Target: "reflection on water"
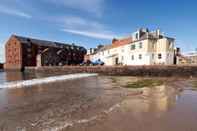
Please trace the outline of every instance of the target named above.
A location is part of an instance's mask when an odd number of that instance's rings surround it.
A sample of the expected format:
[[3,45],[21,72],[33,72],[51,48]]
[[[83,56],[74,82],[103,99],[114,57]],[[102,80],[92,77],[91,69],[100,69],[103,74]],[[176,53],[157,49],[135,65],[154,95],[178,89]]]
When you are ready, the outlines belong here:
[[169,110],[175,106],[177,98],[178,93],[174,88],[165,86],[166,85],[164,85],[154,88],[147,88],[143,89],[143,93],[141,97],[140,95],[140,98],[136,97],[138,98],[127,99],[122,103],[123,109],[122,107],[123,112],[124,110],[128,112],[128,111],[132,113],[137,117],[139,116],[137,115],[143,115],[143,113],[145,113],[152,112],[156,117],[160,117],[161,115]]
[[[133,89],[122,88],[114,84],[110,78],[105,76],[100,76],[96,77],[93,77],[76,80],[33,86],[28,88],[8,89],[4,89],[0,90],[0,129],[4,129],[6,131],[11,131],[19,127],[29,130],[41,131],[45,129],[48,131],[58,129],[64,129],[64,127],[69,127],[64,130],[73,131],[85,130],[89,131],[93,130],[98,131],[145,131],[196,131],[197,127],[196,123],[197,119],[197,91],[188,90],[178,91],[177,87],[171,86],[174,84],[166,84],[158,87],[139,89],[139,92],[144,92],[136,95],[132,95]],[[187,79],[184,83],[182,88],[187,88]],[[125,77],[125,79],[131,79],[136,80],[136,78],[132,77],[131,78]],[[181,82],[174,80],[176,84]],[[41,77],[44,75],[36,76],[37,77]],[[119,79],[124,79],[124,76]],[[23,76],[22,79],[26,79]]]

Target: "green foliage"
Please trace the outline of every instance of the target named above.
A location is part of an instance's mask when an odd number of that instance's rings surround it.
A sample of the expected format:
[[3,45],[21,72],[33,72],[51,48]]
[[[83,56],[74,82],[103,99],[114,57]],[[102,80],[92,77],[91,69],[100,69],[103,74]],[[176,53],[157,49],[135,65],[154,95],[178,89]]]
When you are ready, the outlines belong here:
[[124,87],[129,88],[139,88],[150,87],[154,87],[159,86],[164,84],[165,83],[161,80],[147,79],[143,79],[145,80],[139,80],[135,82],[130,82]]
[[195,88],[197,88],[197,81],[193,81],[192,83],[192,87]]
[[114,77],[111,78],[112,82],[113,83],[117,83],[117,79]]

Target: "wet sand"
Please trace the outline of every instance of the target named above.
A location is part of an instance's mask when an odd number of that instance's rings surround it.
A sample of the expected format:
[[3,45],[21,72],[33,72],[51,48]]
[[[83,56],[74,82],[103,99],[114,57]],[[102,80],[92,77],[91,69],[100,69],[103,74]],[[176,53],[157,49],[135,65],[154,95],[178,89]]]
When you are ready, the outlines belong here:
[[31,87],[14,89],[0,89],[0,130],[5,131],[57,131],[61,130],[66,131],[140,131],[197,131],[197,91],[191,89],[190,79],[164,78],[158,78],[165,80],[165,84],[155,88],[133,89],[122,88],[122,84],[127,82],[129,80],[143,79],[144,78],[126,77],[116,77],[117,81],[115,81],[109,76],[100,76],[96,77],[91,77],[78,80],[73,80],[45,85],[40,85]]

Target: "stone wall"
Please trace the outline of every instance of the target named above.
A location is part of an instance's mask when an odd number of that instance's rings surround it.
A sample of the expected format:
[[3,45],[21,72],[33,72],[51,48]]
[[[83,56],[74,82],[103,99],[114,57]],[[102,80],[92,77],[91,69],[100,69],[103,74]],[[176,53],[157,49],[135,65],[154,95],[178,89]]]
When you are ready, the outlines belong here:
[[45,72],[50,73],[61,72],[66,74],[75,73],[98,73],[102,75],[106,75],[131,76],[159,76],[166,77],[170,76],[185,77],[197,77],[197,66],[91,66],[65,66],[63,67],[43,67],[37,68],[31,67],[33,68],[28,67],[25,71],[30,71],[30,72],[34,71],[39,72]]

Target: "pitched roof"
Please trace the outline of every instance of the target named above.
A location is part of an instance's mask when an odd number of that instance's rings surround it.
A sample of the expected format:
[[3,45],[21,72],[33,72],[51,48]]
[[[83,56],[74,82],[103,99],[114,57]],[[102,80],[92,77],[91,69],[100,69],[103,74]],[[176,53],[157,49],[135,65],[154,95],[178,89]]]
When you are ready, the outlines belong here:
[[99,52],[107,50],[114,48],[115,48],[125,45],[129,44],[133,42],[132,37],[126,37],[128,38],[118,39],[114,39],[112,40],[112,44],[105,45],[97,50],[96,52]]
[[58,42],[54,42],[50,41],[37,39],[26,37],[14,35],[12,36],[14,37],[20,41],[21,43],[26,44],[32,43],[33,44],[40,46],[52,47],[59,48],[64,48],[68,46],[71,47],[69,46],[73,46],[74,48],[78,47],[81,48],[85,48],[81,46],[78,46],[71,44],[62,43]]
[[104,45],[104,46],[100,48],[97,52],[102,51],[104,51],[112,48],[112,45]]
[[114,48],[118,47],[132,43],[133,41],[132,37],[126,37],[128,38],[118,39],[114,39],[112,42],[112,47]]

